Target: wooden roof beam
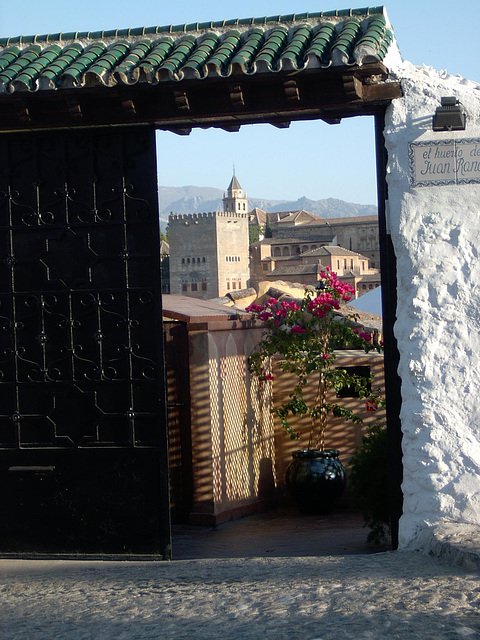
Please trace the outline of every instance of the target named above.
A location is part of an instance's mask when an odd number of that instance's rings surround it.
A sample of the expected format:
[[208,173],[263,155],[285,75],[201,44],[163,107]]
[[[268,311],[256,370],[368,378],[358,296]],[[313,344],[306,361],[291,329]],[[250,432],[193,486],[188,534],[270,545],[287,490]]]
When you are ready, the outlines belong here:
[[232,105],[235,109],[244,108],[245,104],[244,91],[241,85],[237,84],[233,85],[229,85],[229,92],[230,100]]

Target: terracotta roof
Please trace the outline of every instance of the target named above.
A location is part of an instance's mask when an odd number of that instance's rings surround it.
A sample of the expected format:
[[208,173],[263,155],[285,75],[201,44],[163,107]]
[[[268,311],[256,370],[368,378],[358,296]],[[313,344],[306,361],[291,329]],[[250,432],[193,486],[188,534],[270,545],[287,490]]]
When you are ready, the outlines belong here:
[[318,217],[317,220],[312,220],[311,222],[307,222],[304,224],[313,226],[318,225],[326,225],[324,226],[343,224],[349,225],[370,223],[374,224],[378,224],[378,215],[372,215],[370,216],[356,216],[337,218],[322,218]]
[[317,274],[323,267],[317,264],[311,265],[287,265],[279,267],[273,270],[268,276],[269,279],[287,275],[304,275]]
[[360,276],[358,281],[361,283],[364,282],[375,282],[380,281],[381,276],[379,271],[377,271],[377,273],[364,274]]
[[328,255],[352,256],[356,256],[367,260],[368,258],[356,252],[349,250],[337,245],[329,245],[327,246],[323,246],[316,249],[311,250],[302,254],[301,253],[302,257]]
[[300,221],[301,224],[310,224],[310,219],[315,223],[322,222],[324,219],[314,214],[302,209],[297,211],[289,212],[279,212],[275,215],[278,215],[278,219],[275,223],[276,226],[283,224],[288,224],[294,222]]
[[255,242],[253,246],[262,245],[278,246],[299,245],[312,244],[320,242],[324,242],[326,243],[331,242],[336,237],[333,233],[329,235],[315,236],[307,239],[305,238],[292,238],[290,237],[282,239],[276,238],[264,238],[263,240]]
[[187,24],[132,28],[106,31],[60,33],[0,38],[0,93],[49,91],[98,86],[113,88],[119,85],[154,84],[212,77],[270,74],[280,71],[291,71],[382,62],[395,40],[382,6],[370,8],[339,10]]
[[252,224],[262,225],[266,223],[267,212],[259,208],[256,207],[251,210],[248,213],[249,218],[249,222]]

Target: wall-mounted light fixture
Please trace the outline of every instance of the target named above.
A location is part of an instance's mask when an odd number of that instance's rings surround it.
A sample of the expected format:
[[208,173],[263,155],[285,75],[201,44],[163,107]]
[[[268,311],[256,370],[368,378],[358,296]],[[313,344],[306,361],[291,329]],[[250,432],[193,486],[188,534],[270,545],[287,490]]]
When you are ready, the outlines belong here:
[[465,126],[466,116],[460,105],[458,100],[454,97],[441,97],[441,106],[437,108],[434,116],[433,117],[433,131],[452,131],[465,130]]

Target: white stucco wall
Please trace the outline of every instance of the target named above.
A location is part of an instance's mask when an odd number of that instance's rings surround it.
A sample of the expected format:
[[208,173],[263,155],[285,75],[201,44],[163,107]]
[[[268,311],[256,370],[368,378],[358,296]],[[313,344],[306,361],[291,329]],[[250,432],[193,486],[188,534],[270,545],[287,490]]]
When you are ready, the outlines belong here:
[[[388,109],[385,134],[388,153],[389,225],[397,258],[398,292],[397,320],[395,329],[400,355],[399,373],[402,381],[402,420],[404,459],[404,512],[400,522],[400,548],[417,545],[431,527],[444,522],[474,523],[480,526],[480,184],[411,187],[409,180],[408,144],[412,142],[480,138],[480,86],[470,81],[428,68],[403,63],[394,70],[402,84],[404,97],[394,101]],[[433,133],[432,117],[443,96],[456,96],[467,114],[466,131]]]

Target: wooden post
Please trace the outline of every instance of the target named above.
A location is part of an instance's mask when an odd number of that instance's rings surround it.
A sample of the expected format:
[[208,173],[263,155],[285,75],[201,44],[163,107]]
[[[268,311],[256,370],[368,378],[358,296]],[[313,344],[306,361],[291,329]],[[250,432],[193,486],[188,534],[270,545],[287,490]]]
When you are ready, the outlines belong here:
[[383,318],[385,383],[386,407],[388,440],[391,528],[393,549],[398,549],[398,536],[399,520],[402,513],[403,497],[401,486],[403,478],[402,451],[402,434],[400,418],[401,400],[401,381],[397,371],[399,356],[397,344],[393,329],[396,318],[397,288],[396,267],[396,259],[387,218],[388,188],[386,177],[387,154],[384,137],[385,111],[375,114],[376,157],[380,252]]

